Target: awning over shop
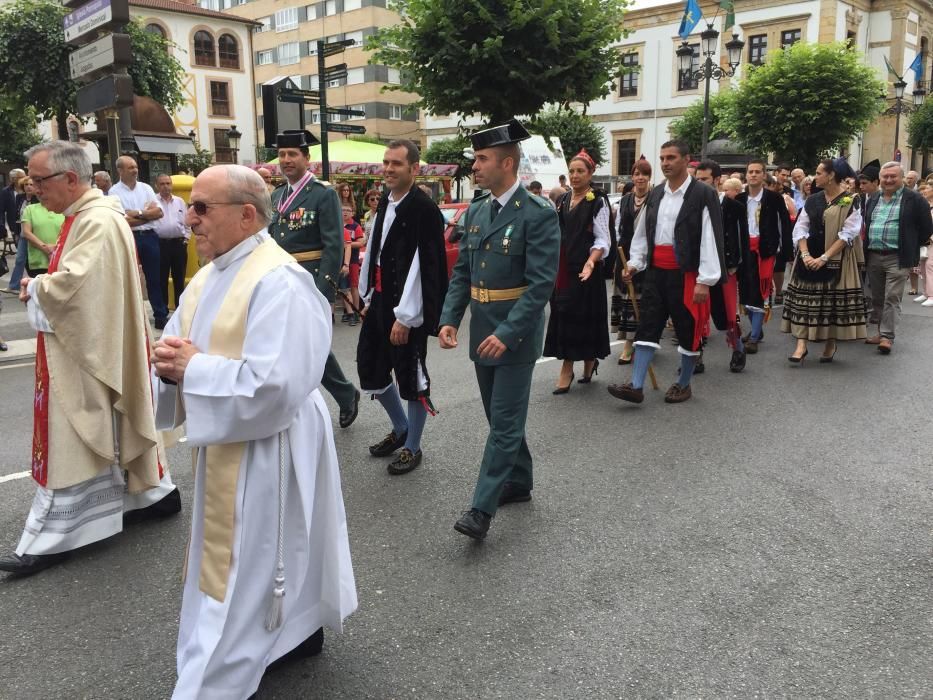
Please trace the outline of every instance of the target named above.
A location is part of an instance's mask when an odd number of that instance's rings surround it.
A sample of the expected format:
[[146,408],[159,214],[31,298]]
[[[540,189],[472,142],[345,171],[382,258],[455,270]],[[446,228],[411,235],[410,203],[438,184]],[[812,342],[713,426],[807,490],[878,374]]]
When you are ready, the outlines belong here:
[[169,137],[165,137],[134,135],[139,152],[144,153],[159,153],[179,155],[195,155],[195,150],[191,140],[186,137],[173,138]]

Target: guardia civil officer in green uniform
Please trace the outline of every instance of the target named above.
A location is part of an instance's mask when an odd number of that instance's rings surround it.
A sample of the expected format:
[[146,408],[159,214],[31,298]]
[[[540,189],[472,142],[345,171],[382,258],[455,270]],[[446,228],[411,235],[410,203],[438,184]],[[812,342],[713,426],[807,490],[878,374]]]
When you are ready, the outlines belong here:
[[474,199],[464,217],[464,233],[440,321],[439,341],[442,349],[458,346],[457,331],[468,304],[471,312],[469,347],[490,429],[471,508],[456,523],[454,529],[474,539],[485,539],[491,519],[500,505],[530,500],[533,485],[532,458],[524,435],[532,374],[543,345],[545,308],[554,287],[559,258],[560,230],[556,214],[546,201],[527,192],[518,179],[520,152],[519,142],[531,137],[522,125],[515,121],[471,134],[475,160],[472,168],[476,185],[490,191]]
[[[325,276],[337,281],[343,260],[344,228],[341,208],[338,195],[315,178],[309,167],[309,147],[320,142],[309,132],[302,130],[287,130],[277,136],[279,167],[287,181],[272,192],[272,200],[276,213],[268,229],[270,236],[316,278],[318,288],[330,302],[334,302],[335,292]],[[331,351],[325,366],[322,385],[334,398],[340,408],[339,425],[343,428],[349,427],[358,415],[360,393],[345,376],[336,358]]]

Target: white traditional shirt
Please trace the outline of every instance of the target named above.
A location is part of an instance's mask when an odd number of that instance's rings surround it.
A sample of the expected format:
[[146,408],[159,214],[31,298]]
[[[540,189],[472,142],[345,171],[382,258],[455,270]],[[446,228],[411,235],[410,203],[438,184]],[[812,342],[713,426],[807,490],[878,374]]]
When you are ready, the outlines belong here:
[[760,236],[759,217],[759,212],[763,195],[764,187],[754,197],[749,191],[746,205],[747,209],[747,218],[750,238],[756,238]]
[[[655,245],[675,245],[674,230],[684,199],[686,191],[693,179],[690,175],[676,191],[671,191],[669,183],[665,182],[664,195],[659,206],[655,232]],[[709,286],[717,284],[722,276],[715,236],[708,208],[704,206],[702,214],[702,221],[699,264],[697,282]],[[637,218],[630,252],[629,265],[642,272],[647,266],[647,247],[646,217],[641,215]]]
[[[858,207],[853,207],[852,211],[845,221],[842,228],[838,234],[840,239],[844,240],[847,244],[851,246],[855,239],[860,235],[862,223],[862,217]],[[798,213],[792,236],[795,247],[800,240],[809,238],[810,220],[807,212],[805,208],[801,208]]]

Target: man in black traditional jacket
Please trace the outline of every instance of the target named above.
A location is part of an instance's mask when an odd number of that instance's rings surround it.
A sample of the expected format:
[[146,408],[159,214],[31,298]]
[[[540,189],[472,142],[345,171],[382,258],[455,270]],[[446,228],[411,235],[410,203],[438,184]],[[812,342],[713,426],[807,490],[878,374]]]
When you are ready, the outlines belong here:
[[745,268],[745,279],[748,289],[749,301],[745,304],[751,323],[751,331],[744,341],[747,354],[757,354],[758,342],[763,338],[763,327],[769,307],[776,263],[779,250],[791,251],[793,246],[791,241],[792,227],[784,199],[781,195],[764,187],[765,162],[754,158],[747,165],[746,174],[747,186],[746,191],[737,195],[736,200],[746,207],[751,255],[749,263]]
[[666,392],[665,402],[680,403],[692,397],[690,383],[700,351],[702,334],[708,322],[710,288],[720,283],[726,270],[723,255],[721,211],[716,191],[690,176],[687,171],[689,147],[685,142],[674,140],[661,145],[660,162],[666,181],[653,189],[636,224],[628,267],[623,275],[626,280],[647,267],[642,294],[640,319],[635,339],[632,379],[630,383],[608,386],[609,393],[623,400],[639,403],[644,399],[643,386],[648,367],[657,349],[667,318],[671,318],[679,343],[681,366],[679,378]]
[[[717,329],[727,331],[727,342],[733,350],[729,371],[741,373],[746,363],[746,354],[737,317],[738,303],[748,303],[748,298],[745,269],[750,258],[748,227],[745,207],[720,191],[719,195],[723,225],[723,252],[727,272],[722,283],[711,288],[710,293],[712,319]],[[716,161],[704,160],[698,166],[695,176],[698,180],[718,191],[722,174],[720,165]]]
[[[388,466],[389,474],[404,474],[416,468],[422,460],[421,439],[428,411],[434,412],[430,402],[430,381],[425,362],[428,336],[437,334],[439,316],[444,303],[448,282],[444,238],[444,219],[435,202],[414,184],[420,165],[420,154],[416,145],[407,139],[389,143],[384,156],[384,180],[390,191],[381,198],[360,275],[360,295],[367,305],[357,349],[357,359],[361,388],[380,402],[392,422],[392,429],[381,441],[368,448],[374,457],[387,457],[400,449],[399,454]],[[408,401],[407,413],[402,405],[401,399]]]

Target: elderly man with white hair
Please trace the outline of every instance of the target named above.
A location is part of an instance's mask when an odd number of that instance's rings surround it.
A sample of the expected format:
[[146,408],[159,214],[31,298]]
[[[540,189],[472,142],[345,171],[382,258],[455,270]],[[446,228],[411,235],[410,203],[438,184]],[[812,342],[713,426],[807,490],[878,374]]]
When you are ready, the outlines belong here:
[[160,341],[155,346],[153,362],[159,428],[186,426],[188,444],[196,449],[195,496],[177,649],[178,679],[173,698],[199,700],[246,698],[255,692],[267,667],[321,651],[324,624],[337,630],[357,605],[338,466],[329,414],[319,389],[331,342],[331,310],[311,275],[269,237],[266,228],[273,215],[271,200],[261,176],[238,164],[209,167],[197,177],[190,195],[187,222],[194,234],[198,255],[212,260],[190,282]]

